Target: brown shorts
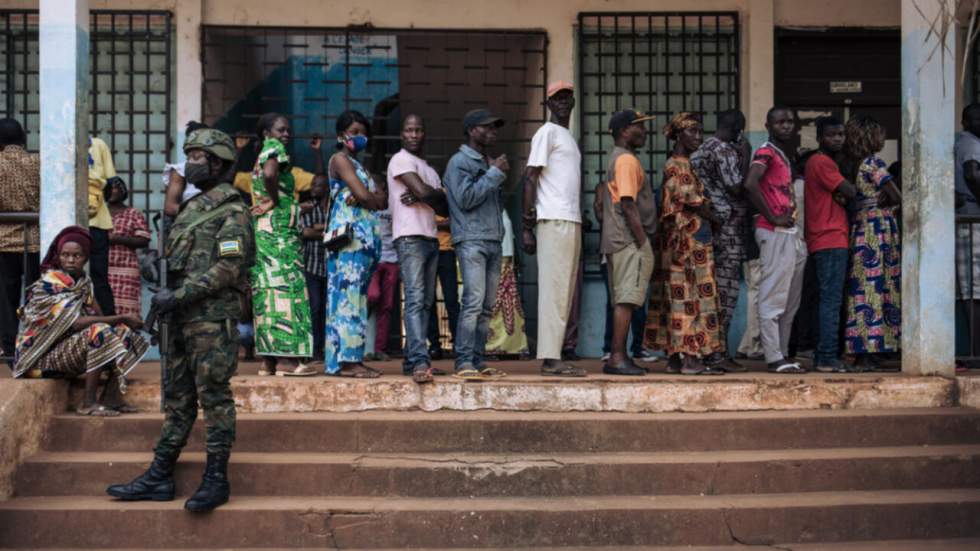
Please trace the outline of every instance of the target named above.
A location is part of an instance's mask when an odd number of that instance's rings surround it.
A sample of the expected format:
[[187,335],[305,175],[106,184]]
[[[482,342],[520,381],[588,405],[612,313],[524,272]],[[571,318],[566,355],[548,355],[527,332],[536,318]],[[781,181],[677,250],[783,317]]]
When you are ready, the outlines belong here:
[[648,239],[641,250],[633,243],[613,254],[608,256],[610,279],[610,294],[613,304],[628,304],[639,307],[644,305],[654,267],[654,257],[649,239]]

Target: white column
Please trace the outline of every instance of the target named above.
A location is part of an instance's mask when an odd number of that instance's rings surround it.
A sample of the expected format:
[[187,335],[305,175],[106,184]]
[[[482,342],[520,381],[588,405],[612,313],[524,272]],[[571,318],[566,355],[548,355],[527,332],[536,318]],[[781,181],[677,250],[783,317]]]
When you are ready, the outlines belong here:
[[40,0],[40,49],[39,69],[40,103],[41,210],[40,221],[42,254],[57,233],[67,225],[88,225],[87,168],[90,72],[89,67],[89,0]]
[[[955,317],[954,268],[954,186],[953,133],[955,126],[954,102],[956,94],[954,31],[947,34],[945,60],[939,51],[933,52],[938,40],[935,35],[929,36],[929,26],[942,6],[937,2],[902,0],[902,147],[903,175],[902,342],[902,371],[912,374],[954,376]],[[955,1],[945,0],[953,13]]]
[[187,122],[193,120],[202,121],[202,89],[203,69],[201,61],[201,42],[202,0],[177,0],[175,9],[176,29],[176,113],[174,142],[177,146],[175,151],[176,157],[183,159],[184,130]]

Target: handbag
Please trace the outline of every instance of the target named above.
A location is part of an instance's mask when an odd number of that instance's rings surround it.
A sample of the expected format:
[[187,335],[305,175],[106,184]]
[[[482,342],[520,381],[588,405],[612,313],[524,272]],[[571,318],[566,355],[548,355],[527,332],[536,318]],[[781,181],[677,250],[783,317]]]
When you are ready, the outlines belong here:
[[[353,228],[351,223],[345,223],[344,225],[331,231],[324,233],[323,243],[326,249],[331,252],[336,252],[342,249],[351,243],[353,236]],[[330,201],[327,212],[331,214],[333,204],[336,200],[336,195],[340,192],[330,193]]]
[[331,252],[339,251],[351,243],[353,229],[351,223],[347,223],[342,226],[324,234],[324,244],[327,250]]

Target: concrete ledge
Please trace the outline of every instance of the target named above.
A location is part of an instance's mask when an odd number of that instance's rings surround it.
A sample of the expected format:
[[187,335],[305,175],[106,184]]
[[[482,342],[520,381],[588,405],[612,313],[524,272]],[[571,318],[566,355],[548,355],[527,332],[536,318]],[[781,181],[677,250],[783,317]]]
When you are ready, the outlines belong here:
[[958,394],[958,401],[961,406],[980,409],[980,376],[957,376]]
[[[892,375],[823,376],[819,375],[784,376],[761,373],[705,378],[656,375],[641,377],[592,376],[576,380],[547,378],[529,375],[515,375],[493,383],[466,383],[447,377],[438,377],[435,384],[419,386],[406,377],[388,376],[372,380],[360,380],[319,377],[299,379],[240,376],[233,379],[232,386],[239,412],[257,413],[306,412],[346,412],[376,410],[468,411],[483,410],[566,412],[570,411],[619,412],[686,412],[837,409],[879,409],[951,407],[957,405],[957,382],[945,378]],[[126,399],[146,411],[156,411],[159,406],[159,382],[133,380]],[[73,386],[74,402],[79,396],[80,388]]]
[[15,472],[21,462],[38,451],[42,443],[52,416],[65,411],[67,403],[66,383],[52,380],[22,380],[0,379],[0,500],[12,497],[14,489],[14,478]]

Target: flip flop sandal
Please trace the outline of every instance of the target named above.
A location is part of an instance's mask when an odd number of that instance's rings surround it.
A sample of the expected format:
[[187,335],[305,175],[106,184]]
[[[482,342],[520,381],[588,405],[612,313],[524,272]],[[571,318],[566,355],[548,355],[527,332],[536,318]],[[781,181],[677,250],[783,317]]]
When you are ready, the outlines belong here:
[[783,374],[803,374],[807,372],[800,364],[793,362],[785,362],[777,366],[768,368],[768,372]]
[[260,368],[257,373],[259,377],[264,377],[275,376],[277,372],[276,370],[271,370],[271,371],[264,368]]
[[381,373],[362,364],[352,367],[342,368],[337,372],[329,375],[340,377],[364,379],[380,377]]
[[100,405],[91,407],[86,409],[81,409],[76,410],[76,413],[81,416],[106,417],[116,417],[120,415],[120,412],[116,410],[100,404]]
[[506,377],[507,375],[506,373],[494,368],[490,367],[486,367],[479,371],[484,378],[485,379],[500,379]]
[[566,364],[562,366],[555,366],[541,367],[541,374],[546,375],[564,377],[586,377],[587,373],[585,369],[575,366]]
[[124,403],[117,406],[111,407],[116,411],[123,414],[131,414],[140,412],[139,408],[138,408],[127,403]]
[[461,380],[473,382],[481,382],[486,380],[482,372],[472,368],[456,371],[453,375],[453,377]]
[[422,369],[415,369],[412,374],[413,381],[418,384],[433,383],[433,373],[432,375],[433,368],[429,367]]
[[292,371],[281,371],[277,373],[278,376],[285,377],[307,377],[314,376],[318,373],[316,369],[306,364],[301,363]]

